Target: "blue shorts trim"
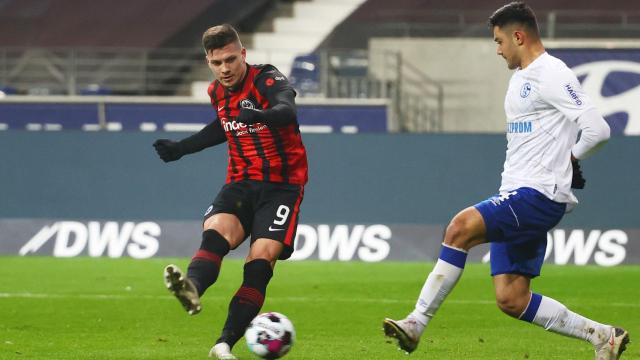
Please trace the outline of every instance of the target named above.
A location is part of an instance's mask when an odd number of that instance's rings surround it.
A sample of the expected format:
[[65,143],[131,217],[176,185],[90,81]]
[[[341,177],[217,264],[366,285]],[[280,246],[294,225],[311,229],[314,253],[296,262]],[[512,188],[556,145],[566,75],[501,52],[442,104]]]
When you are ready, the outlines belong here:
[[531,277],[539,276],[545,254],[547,242],[547,232],[557,225],[565,213],[566,204],[553,201],[534,189],[524,187],[510,192],[497,195],[475,205],[476,209],[482,214],[486,229],[486,237],[490,243],[490,252],[491,272],[492,276],[500,274],[519,274]]

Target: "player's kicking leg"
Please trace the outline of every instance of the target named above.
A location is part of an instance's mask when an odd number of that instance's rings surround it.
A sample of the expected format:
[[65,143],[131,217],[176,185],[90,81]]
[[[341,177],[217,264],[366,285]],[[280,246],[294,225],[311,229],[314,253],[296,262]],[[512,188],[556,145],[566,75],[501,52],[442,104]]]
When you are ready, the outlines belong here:
[[217,230],[205,228],[203,232],[201,246],[193,256],[188,268],[188,272],[186,276],[176,265],[171,264],[166,267],[164,273],[165,285],[169,290],[180,302],[187,312],[191,315],[195,315],[201,311],[201,307],[200,298],[204,293],[217,279],[220,270],[223,257],[229,252],[230,246],[227,241]]
[[187,312],[191,315],[195,315],[201,311],[200,297],[199,296],[196,288],[189,278],[185,277],[181,269],[173,264],[165,266],[164,275],[164,281],[166,286],[169,290],[179,301]]
[[398,340],[398,346],[403,350],[409,353],[413,352],[417,347],[420,338],[428,323],[435,314],[447,296],[452,290],[461,276],[466,260],[467,254],[464,250],[443,244],[439,258],[436,264],[424,284],[414,310],[405,319],[399,320],[395,320],[387,318],[383,322],[383,329],[386,336],[394,338]]
[[164,273],[165,284],[172,294],[177,298],[188,313],[193,316],[201,311],[200,298],[208,288],[216,282],[220,271],[223,258],[229,253],[231,246],[229,241],[220,233],[224,233],[236,240],[234,247],[242,240],[244,233],[239,221],[234,215],[222,213],[205,215],[204,226],[201,245],[192,258],[186,276],[177,266],[172,264],[167,266]]
[[447,228],[443,245],[437,262],[423,286],[414,310],[403,320],[384,319],[383,328],[385,335],[397,339],[399,348],[409,353],[413,352],[417,348],[420,338],[426,327],[447,296],[454,288],[462,274],[467,259],[467,249],[484,242],[485,227],[480,213],[474,208],[467,208],[455,216]]

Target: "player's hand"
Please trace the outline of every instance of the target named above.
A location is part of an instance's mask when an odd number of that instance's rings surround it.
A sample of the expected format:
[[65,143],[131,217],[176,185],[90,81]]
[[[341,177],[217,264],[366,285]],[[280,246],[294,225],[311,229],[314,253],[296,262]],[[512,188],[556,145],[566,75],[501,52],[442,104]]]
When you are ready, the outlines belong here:
[[177,160],[181,158],[183,154],[178,143],[174,141],[167,139],[157,139],[153,144],[156,151],[159,156],[164,162],[168,162]]
[[571,188],[576,189],[583,189],[585,186],[586,181],[583,176],[579,163],[579,159],[572,159],[571,164],[572,162],[572,167],[573,173],[572,177]]
[[241,108],[238,116],[236,120],[243,123],[248,125],[258,123],[264,121],[264,115],[263,111],[255,109],[245,108]]

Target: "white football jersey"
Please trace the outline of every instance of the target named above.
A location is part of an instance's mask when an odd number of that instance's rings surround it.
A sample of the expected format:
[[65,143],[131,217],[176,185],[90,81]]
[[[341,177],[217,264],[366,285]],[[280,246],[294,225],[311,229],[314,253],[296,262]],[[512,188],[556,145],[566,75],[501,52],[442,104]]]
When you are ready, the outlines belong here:
[[516,70],[510,80],[505,100],[505,110],[507,122],[506,134],[508,142],[500,192],[506,192],[522,187],[534,188],[552,200],[569,204],[568,209],[577,203],[577,199],[571,191],[572,170],[570,157],[572,147],[576,142],[579,129],[576,121],[580,115],[593,107],[592,102],[584,92],[574,73],[560,60],[545,52],[525,68]]

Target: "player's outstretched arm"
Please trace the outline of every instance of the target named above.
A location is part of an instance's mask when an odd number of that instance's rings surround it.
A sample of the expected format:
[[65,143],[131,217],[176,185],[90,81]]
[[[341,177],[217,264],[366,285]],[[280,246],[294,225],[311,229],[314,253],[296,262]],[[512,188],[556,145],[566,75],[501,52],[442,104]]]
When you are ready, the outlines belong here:
[[217,119],[198,132],[186,138],[179,141],[174,141],[167,139],[159,139],[155,141],[153,145],[160,158],[165,162],[176,161],[185,155],[197,152],[209,147],[222,143],[226,141],[226,136],[218,119]]
[[607,142],[610,137],[610,129],[607,123],[595,109],[591,109],[586,111],[577,118],[577,123],[581,131],[580,140],[572,147],[572,156],[576,159],[582,160],[590,156],[598,150]]

